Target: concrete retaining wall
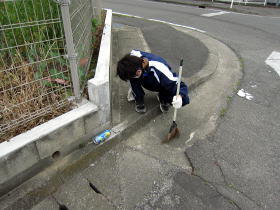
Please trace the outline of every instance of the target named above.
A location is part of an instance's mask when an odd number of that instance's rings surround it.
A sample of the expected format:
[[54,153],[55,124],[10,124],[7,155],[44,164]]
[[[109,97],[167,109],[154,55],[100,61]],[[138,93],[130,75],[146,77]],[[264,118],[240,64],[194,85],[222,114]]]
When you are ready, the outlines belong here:
[[107,9],[107,13],[105,21],[99,54],[97,66],[96,65],[95,77],[88,81],[88,88],[89,98],[91,102],[97,105],[100,111],[99,120],[103,123],[109,122],[111,116],[110,111],[110,88],[109,77],[110,68],[112,50],[111,49],[111,38],[112,16],[112,11]]
[[89,90],[90,101],[85,101],[76,108],[60,116],[34,128],[7,141],[0,144],[0,196],[5,194],[54,162],[70,153],[88,141],[90,136],[94,135],[109,127],[111,119],[109,75],[109,71],[111,63],[111,33],[112,11],[107,9],[105,26],[103,32],[96,72],[95,78],[89,81]]

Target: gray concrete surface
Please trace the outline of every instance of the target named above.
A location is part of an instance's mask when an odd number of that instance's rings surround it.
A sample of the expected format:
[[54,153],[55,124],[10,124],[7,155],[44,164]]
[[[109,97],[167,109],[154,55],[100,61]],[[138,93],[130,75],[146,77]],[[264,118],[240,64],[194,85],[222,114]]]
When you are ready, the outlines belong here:
[[[154,209],[158,208],[175,209],[184,209],[188,207],[199,208],[227,209],[231,208],[244,209],[278,209],[279,203],[277,187],[279,182],[277,154],[278,147],[277,140],[271,141],[279,132],[278,128],[269,133],[262,125],[274,127],[279,117],[278,112],[270,111],[278,109],[277,103],[280,99],[277,90],[274,85],[275,81],[273,74],[268,77],[268,72],[257,71],[257,75],[262,77],[257,82],[251,81],[246,87],[253,85],[264,85],[264,80],[268,79],[272,82],[261,90],[254,90],[260,98],[252,103],[231,95],[231,91],[237,84],[233,84],[226,93],[219,95],[221,90],[215,88],[221,86],[222,77],[217,77],[216,84],[211,87],[208,82],[216,78],[216,74],[208,81],[192,91],[191,97],[197,107],[188,106],[188,123],[179,120],[184,132],[180,138],[167,145],[160,145],[160,141],[165,134],[170,115],[159,116],[142,128],[138,130],[143,124],[135,126],[137,133],[104,155],[100,154],[100,159],[92,158],[92,162],[88,159],[89,168],[82,172],[83,176],[87,178],[98,188],[109,203],[115,207],[126,208],[133,206],[139,209]],[[218,97],[209,102],[217,105],[206,114],[199,111],[208,109],[209,92]],[[72,195],[78,188],[67,188],[66,185],[71,185],[72,179],[66,179],[64,187]],[[260,70],[256,65],[249,65],[255,61],[245,61],[245,66],[253,66]],[[245,77],[245,81],[250,80],[249,76],[256,73],[249,71]],[[66,201],[70,205],[81,201]],[[245,44],[241,48],[253,50]],[[54,202],[47,199],[41,203]],[[217,126],[218,117],[223,117]],[[215,50],[216,44],[208,41],[212,45]],[[230,109],[225,105],[230,102]],[[260,60],[260,55],[255,57]],[[259,136],[259,131],[264,132]],[[246,59],[250,57],[243,55]],[[245,126],[244,130],[239,128]],[[120,140],[125,140],[127,136]],[[260,54],[257,52],[251,54]]]
[[82,174],[77,174],[76,176],[71,179],[65,184],[60,187],[53,195],[59,203],[65,205],[67,208],[72,209],[109,209],[107,210],[115,209],[113,205],[101,194],[97,193],[91,188],[90,183]]
[[[249,209],[279,209],[279,185],[274,183],[279,183],[279,154],[279,94],[279,77],[271,68],[265,65],[264,61],[273,50],[279,51],[279,17],[248,15],[234,13],[208,18],[200,15],[215,12],[211,9],[205,8],[176,6],[169,4],[158,4],[147,1],[123,1],[112,0],[107,2],[106,7],[114,8],[116,11],[140,16],[148,18],[153,18],[195,27],[203,30],[232,47],[242,58],[245,75],[239,86],[254,94],[254,100],[248,101],[238,96],[226,97],[230,104],[228,108],[223,109],[219,114],[223,117],[213,134],[199,138],[195,144],[187,150],[186,155],[192,163],[195,173],[229,199],[240,208]],[[256,10],[263,9],[250,7],[248,13],[256,14]],[[269,12],[274,11],[279,15],[279,10],[265,9]],[[187,124],[191,126],[192,122]]]
[[59,205],[53,197],[49,197],[45,199],[41,202],[36,205],[37,206],[32,207],[32,209],[30,210],[43,210],[41,209],[55,210],[59,209]]
[[[220,90],[214,88],[221,85],[222,77],[217,77],[216,83],[212,88],[206,84],[217,76],[217,73],[207,82],[200,86],[192,92],[192,100],[194,100],[194,107],[190,106],[189,114],[179,116],[187,116],[189,124],[185,125],[184,120],[180,121],[184,132],[180,139],[177,139],[168,146],[159,146],[161,140],[165,134],[170,116],[160,116],[151,122],[126,141],[119,145],[95,162],[90,163],[90,167],[83,172],[83,176],[92,182],[98,188],[109,203],[115,207],[128,209],[132,208],[147,209],[164,208],[184,209],[190,206],[194,208],[225,209],[235,208],[242,209],[260,209],[265,208],[274,209],[271,204],[260,202],[265,197],[270,197],[271,201],[277,206],[277,196],[274,191],[264,191],[252,181],[252,177],[260,181],[262,187],[264,182],[263,178],[269,175],[270,185],[276,186],[277,179],[271,175],[269,171],[259,169],[255,162],[242,162],[246,157],[241,148],[250,148],[250,144],[254,149],[245,151],[251,154],[258,151],[252,158],[258,160],[257,154],[261,153],[255,145],[253,140],[258,138],[249,128],[249,135],[237,130],[231,130],[233,126],[228,124],[220,126],[228,132],[229,136],[219,131],[216,136],[210,134],[215,130],[218,116],[223,116],[227,110],[226,101],[234,100],[230,92],[237,84],[233,84],[224,95],[220,95]],[[204,44],[208,43],[211,49],[221,49],[221,54],[214,57],[229,57],[220,47],[221,45],[208,40],[206,35],[199,37],[205,40]],[[73,206],[80,203],[82,198],[77,196],[77,200],[69,200],[64,196],[59,197],[68,205]],[[76,188],[63,187],[70,194],[75,194]],[[249,118],[255,118],[256,125],[267,118],[259,120],[252,114]],[[64,186],[76,183],[73,179],[68,179]],[[242,114],[236,116],[233,111],[231,117],[242,118]],[[123,109],[122,115],[129,114],[128,109]],[[240,136],[247,136],[250,141],[246,141]],[[218,105],[209,109],[209,103]],[[207,110],[208,114],[200,113],[200,110]],[[216,54],[210,50],[210,57]],[[272,158],[272,162],[277,163],[276,159]],[[219,69],[227,69],[224,65]],[[214,95],[218,98],[208,98]],[[259,197],[254,196],[260,192]],[[241,175],[238,170],[243,171]],[[125,116],[118,119],[125,119]],[[60,190],[60,194],[65,193]],[[42,205],[47,201],[43,201]]]
[[[202,139],[209,134],[214,131],[221,110],[227,107],[227,97],[231,96],[241,76],[241,68],[238,57],[226,46],[213,38],[180,28],[180,33],[199,38],[204,45],[209,47],[210,58],[215,57],[217,63],[207,62],[206,67],[212,69],[212,76],[199,85],[195,85],[191,95],[192,103],[179,111],[178,124],[181,131],[181,136],[168,144],[161,144],[169,129],[172,117],[172,110],[167,114],[158,115],[158,104],[152,95],[147,102],[149,107],[153,107],[148,114],[157,113],[155,118],[142,124],[140,120],[133,125],[130,134],[119,136],[119,143],[109,151],[91,160],[90,155],[86,161],[89,167],[77,173],[65,172],[60,175],[62,184],[53,195],[55,199],[48,197],[33,208],[47,205],[55,201],[65,205],[71,209],[91,208],[98,209],[110,208],[131,209],[184,209],[188,208],[228,209],[238,209],[239,202],[225,195],[218,187],[204,179],[195,173],[192,162],[184,150],[193,144],[193,140]],[[127,85],[114,77],[113,86],[119,85],[113,93],[120,96],[118,100],[113,100],[115,109],[116,123],[124,121],[132,122],[133,118],[143,116],[135,113],[133,105],[126,102]],[[121,48],[130,47],[130,37],[137,37],[138,30],[130,27],[123,27],[114,32],[119,40],[127,40],[127,42],[120,41]],[[115,58],[128,50],[120,52],[116,46]],[[89,186],[89,182],[95,187],[94,193]],[[223,86],[223,90],[217,89],[216,85]],[[203,67],[200,71],[206,71]],[[222,176],[219,180],[222,184]],[[118,116],[118,109],[121,114]]]

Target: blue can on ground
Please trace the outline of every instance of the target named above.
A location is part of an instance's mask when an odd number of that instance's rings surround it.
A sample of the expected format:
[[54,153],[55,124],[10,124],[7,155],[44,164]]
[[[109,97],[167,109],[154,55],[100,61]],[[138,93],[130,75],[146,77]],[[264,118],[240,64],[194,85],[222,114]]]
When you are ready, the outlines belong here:
[[111,133],[112,132],[108,129],[104,131],[100,134],[93,138],[93,143],[96,144],[101,144],[99,143],[103,142],[110,137]]

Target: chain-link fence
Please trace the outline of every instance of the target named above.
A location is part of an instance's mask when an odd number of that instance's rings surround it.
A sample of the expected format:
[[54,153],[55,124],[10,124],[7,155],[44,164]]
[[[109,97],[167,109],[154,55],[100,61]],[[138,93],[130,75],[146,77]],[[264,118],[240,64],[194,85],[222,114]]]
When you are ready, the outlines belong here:
[[75,52],[77,53],[78,67],[78,72],[81,89],[83,89],[86,83],[86,80],[90,63],[91,59],[92,49],[93,51],[92,42],[92,28],[93,20],[93,13],[92,0],[75,0],[77,1],[72,1],[69,8],[70,12],[71,24],[73,36],[73,41],[75,48]]
[[69,97],[74,95],[80,99],[81,88],[85,82],[91,57],[92,43],[92,29],[93,7],[92,0],[72,0],[71,3],[67,0],[0,0],[0,142],[11,137],[67,111],[70,109]]
[[260,5],[267,6],[268,4],[272,5],[279,6],[279,4],[280,0],[212,0],[212,2],[226,2],[231,3],[231,9],[233,6],[233,4],[237,4],[248,5],[252,4],[255,5]]
[[250,5],[248,4],[261,5],[266,6],[267,4],[267,0],[231,0],[231,5],[230,7],[232,8],[234,3],[237,4],[241,4],[248,5],[246,4]]

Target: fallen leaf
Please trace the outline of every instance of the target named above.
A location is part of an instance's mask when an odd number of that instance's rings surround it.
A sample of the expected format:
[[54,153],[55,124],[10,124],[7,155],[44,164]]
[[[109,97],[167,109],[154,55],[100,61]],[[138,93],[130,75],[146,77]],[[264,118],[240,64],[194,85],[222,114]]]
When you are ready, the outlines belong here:
[[53,81],[59,84],[64,84],[64,85],[69,83],[69,81],[62,79],[56,78],[58,79],[54,79]]
[[90,58],[81,58],[79,62],[79,66],[82,67],[86,65],[88,63],[89,59]]

